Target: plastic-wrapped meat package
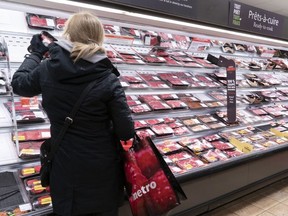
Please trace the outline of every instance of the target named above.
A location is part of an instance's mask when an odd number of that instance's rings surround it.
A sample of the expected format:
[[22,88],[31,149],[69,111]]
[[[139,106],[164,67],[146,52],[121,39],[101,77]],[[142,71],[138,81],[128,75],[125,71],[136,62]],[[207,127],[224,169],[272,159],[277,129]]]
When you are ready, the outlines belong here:
[[197,153],[205,150],[205,148],[203,146],[201,141],[199,140],[197,140],[197,141],[191,144],[188,144],[187,147],[195,153]]
[[39,196],[34,197],[32,201],[33,208],[36,210],[38,210],[46,208],[52,205],[52,200],[50,195],[48,193],[47,195]]
[[216,122],[218,121],[216,118],[211,115],[201,115],[203,116],[198,116],[198,119],[202,121],[203,123],[207,123]]
[[132,112],[133,113],[137,113],[137,114],[149,112],[151,111],[150,107],[146,104],[140,104],[142,105],[137,105],[130,107],[130,108]]
[[157,75],[156,73],[150,72],[151,73],[147,72],[147,73],[140,71],[141,72],[137,71],[138,73],[142,78],[143,79],[146,81],[161,81],[161,80]]
[[54,30],[55,26],[55,19],[54,17],[41,15],[27,13],[26,16],[27,23],[30,28],[48,29],[53,30]]
[[19,141],[25,141],[42,140],[47,139],[51,137],[50,130],[51,129],[37,129],[39,130],[34,130],[18,131],[18,136],[17,138],[14,134],[13,139],[14,141],[18,138]]
[[122,27],[120,29],[121,35],[124,35],[131,36],[138,39],[141,37],[140,31],[136,29],[132,28]]
[[41,185],[41,181],[39,176],[35,176],[37,177],[31,177],[27,179],[24,180],[24,185],[27,192],[31,195],[38,195],[48,193],[50,192],[50,188],[48,187],[42,187]]
[[144,102],[155,101],[160,101],[161,100],[159,96],[155,95],[140,95],[139,97],[139,101],[140,100]]
[[167,117],[165,118],[164,119],[164,123],[167,124],[177,121],[176,120],[175,118],[171,118]]
[[198,109],[207,107],[205,104],[199,101],[194,101],[192,100],[188,97],[184,98],[186,97],[182,97],[180,100],[186,103],[190,109]]
[[190,117],[192,118],[182,119],[182,121],[183,123],[188,126],[196,125],[202,123],[195,117]]
[[200,132],[211,129],[207,126],[203,124],[197,124],[199,125],[191,126],[190,129],[191,131],[196,132]]
[[168,84],[169,84],[173,87],[188,87],[189,85],[189,83],[187,81],[183,80],[182,80],[179,78],[168,78],[167,80]]
[[245,154],[243,152],[237,149],[232,149],[228,150],[223,150],[223,154],[224,153],[230,158],[231,157],[235,157]]
[[120,35],[120,27],[118,26],[116,26],[108,24],[103,24],[104,29],[106,34],[109,34]]
[[16,119],[17,123],[21,124],[28,123],[40,123],[45,122],[45,117],[46,119],[44,112],[40,110],[36,110],[34,111],[24,111],[16,112]]
[[235,147],[235,146],[227,142],[219,141],[220,140],[216,141],[212,141],[211,144],[217,149],[221,150],[234,149]]
[[19,170],[19,176],[20,178],[24,178],[32,176],[37,175],[40,173],[41,165],[36,165],[34,166],[24,167]]
[[167,104],[164,102],[156,100],[152,101],[148,101],[147,103],[154,111],[163,110],[168,110],[172,108]]
[[215,123],[211,123],[207,124],[208,127],[212,129],[219,129],[227,126],[227,125],[221,122],[217,122]]
[[41,144],[45,141],[22,141],[24,142],[19,142],[19,157],[22,159],[27,159],[38,158],[40,154],[40,148]]
[[175,122],[172,122],[168,124],[170,128],[171,127],[172,129],[182,127],[184,126],[183,123],[182,123],[178,121],[173,121]]
[[155,119],[149,119],[145,120],[146,123],[151,126],[152,125],[160,124],[164,123],[164,119],[162,118],[159,118]]
[[132,84],[137,83],[142,83],[144,82],[139,76],[135,75],[121,75],[121,76],[120,78]]
[[190,45],[191,41],[190,37],[181,35],[173,35],[173,37],[177,44],[180,49],[188,49]]
[[181,138],[178,142],[179,144],[183,146],[187,146],[191,144],[201,143],[200,139],[196,138],[186,137]]
[[141,55],[146,62],[149,63],[166,63],[166,62],[165,58],[161,57],[158,57],[154,55]]
[[170,88],[165,82],[161,81],[146,81],[147,85],[151,88],[158,89],[168,89]]
[[187,151],[184,150],[180,151],[180,152],[167,155],[168,158],[174,162],[176,162],[182,160],[189,159],[193,157],[192,154],[191,154]]
[[169,168],[172,172],[174,175],[180,174],[186,172],[183,170],[175,164],[168,164]]
[[180,127],[173,128],[174,134],[174,135],[179,136],[186,134],[189,134],[190,132],[188,128],[184,126]]
[[209,68],[217,68],[219,67],[215,65],[208,61],[204,59],[196,58],[194,58],[196,62],[200,64],[204,67]]
[[157,136],[172,135],[174,131],[173,130],[172,128],[165,124],[159,124],[151,126],[151,129]]
[[184,109],[188,107],[183,101],[179,100],[166,100],[166,103],[173,109]]
[[165,60],[167,65],[169,65],[174,66],[172,65],[177,66],[181,66],[182,64],[183,63],[179,62],[168,56],[162,58],[166,59]]
[[130,100],[128,101],[127,102],[127,103],[129,107],[139,105],[143,104],[140,102],[142,101],[136,100]]
[[145,120],[141,120],[137,121],[138,120],[134,121],[134,127],[136,130],[139,129],[145,128],[149,127],[149,125]]
[[165,154],[177,151],[182,149],[183,147],[176,142],[174,141],[167,140],[167,141],[162,142],[157,144],[156,146],[159,151],[163,154]]
[[205,166],[205,163],[199,159],[195,157],[191,158],[177,161],[175,162],[176,164],[177,165],[182,169],[186,171],[188,171],[194,168]]
[[154,137],[155,135],[155,133],[150,129],[139,129],[141,130],[136,130],[136,133],[139,138],[150,137]]
[[217,162],[219,159],[218,160],[218,156],[212,149],[207,151],[202,153],[201,156],[203,159],[209,163]]
[[61,18],[57,17],[59,18],[55,18],[56,29],[61,30],[63,30],[65,26],[65,24],[68,19],[66,18]]
[[163,100],[176,100],[180,98],[175,94],[162,94],[158,96]]

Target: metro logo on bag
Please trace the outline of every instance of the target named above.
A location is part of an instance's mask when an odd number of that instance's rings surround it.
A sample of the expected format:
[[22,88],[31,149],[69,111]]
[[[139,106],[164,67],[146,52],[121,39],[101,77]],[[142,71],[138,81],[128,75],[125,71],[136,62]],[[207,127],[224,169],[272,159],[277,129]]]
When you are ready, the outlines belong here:
[[135,138],[133,145],[129,150],[124,152],[124,168],[126,179],[126,185],[125,185],[131,209],[133,216],[157,216],[166,213],[180,204],[179,193],[182,199],[186,199],[186,196],[169,168],[149,137],[143,139]]

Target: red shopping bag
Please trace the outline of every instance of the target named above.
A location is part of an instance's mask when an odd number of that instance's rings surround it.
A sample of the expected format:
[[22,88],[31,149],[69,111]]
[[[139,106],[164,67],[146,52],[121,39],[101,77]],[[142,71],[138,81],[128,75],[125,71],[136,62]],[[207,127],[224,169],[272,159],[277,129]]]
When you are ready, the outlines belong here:
[[157,216],[166,213],[180,204],[180,200],[188,199],[187,198],[181,187],[161,155],[149,137],[146,137],[142,139],[135,137],[132,147],[127,151],[124,152],[124,168],[126,179],[125,186],[133,216]]

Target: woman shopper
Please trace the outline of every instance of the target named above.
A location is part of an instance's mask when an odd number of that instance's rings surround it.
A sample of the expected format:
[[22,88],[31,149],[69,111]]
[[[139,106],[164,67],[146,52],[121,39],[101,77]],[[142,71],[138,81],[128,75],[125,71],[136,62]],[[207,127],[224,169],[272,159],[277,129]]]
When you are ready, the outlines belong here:
[[[124,92],[117,77],[119,73],[106,56],[103,46],[104,34],[103,26],[97,17],[87,12],[80,12],[71,16],[66,23],[62,39],[51,43],[46,47],[42,42],[41,34],[34,35],[30,44],[31,55],[26,57],[22,64],[13,76],[12,83],[13,90],[16,94],[27,97],[42,94],[42,104],[47,114],[51,124],[51,140],[57,136],[63,125],[65,117],[69,114],[84,88],[92,81],[99,80],[85,98],[80,107],[72,124],[68,129],[53,159],[50,180],[50,188],[54,213],[61,216],[80,215],[90,215],[113,216],[118,215],[118,206],[123,194],[123,187],[121,161],[116,139],[125,141],[134,137],[134,126]],[[43,56],[48,50],[50,58],[41,62]]]

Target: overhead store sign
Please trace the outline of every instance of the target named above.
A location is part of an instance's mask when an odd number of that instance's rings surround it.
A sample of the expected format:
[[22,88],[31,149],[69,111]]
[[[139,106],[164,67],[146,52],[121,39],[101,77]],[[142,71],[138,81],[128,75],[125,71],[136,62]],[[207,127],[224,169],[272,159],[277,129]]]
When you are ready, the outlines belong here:
[[129,5],[136,6],[136,7],[149,9],[154,11],[158,11],[178,16],[187,18],[191,18],[193,19],[197,17],[197,4],[199,0],[147,0],[142,0],[138,1],[132,0],[106,0],[110,2],[120,3],[124,5]]
[[285,17],[278,14],[274,13],[254,7],[234,1],[230,2],[229,26],[231,27],[243,30],[246,30],[255,33],[276,37],[281,37],[284,29],[284,23]]

